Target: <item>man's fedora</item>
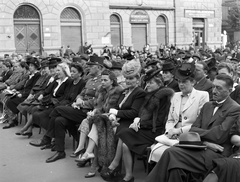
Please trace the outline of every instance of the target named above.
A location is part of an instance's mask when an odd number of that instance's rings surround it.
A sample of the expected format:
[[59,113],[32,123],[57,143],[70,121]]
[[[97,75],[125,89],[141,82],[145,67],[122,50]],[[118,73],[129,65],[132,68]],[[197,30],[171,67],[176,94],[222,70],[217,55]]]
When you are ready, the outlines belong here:
[[174,146],[179,147],[193,149],[206,149],[206,145],[204,145],[200,138],[200,135],[198,133],[194,132],[185,132],[187,133],[182,133],[179,138],[179,143],[174,145]]

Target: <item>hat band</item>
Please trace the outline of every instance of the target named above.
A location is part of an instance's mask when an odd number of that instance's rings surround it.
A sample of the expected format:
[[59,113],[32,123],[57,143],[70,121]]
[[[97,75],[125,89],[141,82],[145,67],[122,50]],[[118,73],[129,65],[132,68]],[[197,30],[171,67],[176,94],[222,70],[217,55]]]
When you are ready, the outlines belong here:
[[179,141],[179,144],[183,144],[196,145],[201,145],[204,143],[201,141]]
[[178,70],[180,74],[185,76],[189,76],[193,73],[189,70],[182,70],[180,69]]

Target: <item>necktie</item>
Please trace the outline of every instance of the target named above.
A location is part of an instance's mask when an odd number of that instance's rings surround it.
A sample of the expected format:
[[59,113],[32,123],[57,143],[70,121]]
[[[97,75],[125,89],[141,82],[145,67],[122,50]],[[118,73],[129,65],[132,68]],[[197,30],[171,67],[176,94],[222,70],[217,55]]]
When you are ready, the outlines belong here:
[[220,107],[224,104],[222,103],[218,103],[215,101],[212,102],[212,103],[214,107]]

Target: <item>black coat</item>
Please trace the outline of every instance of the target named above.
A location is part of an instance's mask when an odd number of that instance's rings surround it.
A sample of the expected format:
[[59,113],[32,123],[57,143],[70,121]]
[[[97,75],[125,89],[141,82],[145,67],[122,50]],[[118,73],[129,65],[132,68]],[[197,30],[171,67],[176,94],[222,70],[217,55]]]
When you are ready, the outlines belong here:
[[[117,132],[121,130],[123,128],[129,127],[129,126],[132,122],[134,118],[138,116],[139,111],[144,100],[145,94],[146,94],[144,90],[140,87],[136,87],[128,97],[126,101],[124,103],[120,109],[118,106],[117,110],[118,108],[117,118],[120,118],[119,122],[120,124],[117,129]],[[120,95],[117,106],[118,105],[121,103],[125,96],[124,91]]]
[[121,130],[118,134],[119,138],[127,145],[130,150],[140,155],[144,153],[147,147],[151,146],[154,142],[155,141],[155,137],[164,133],[165,123],[167,119],[170,103],[171,97],[173,96],[174,92],[172,89],[168,88],[163,88],[161,89],[151,93],[147,93],[147,94],[141,108],[139,112],[140,122],[140,128],[138,132],[136,132],[132,129],[130,128],[125,128]]

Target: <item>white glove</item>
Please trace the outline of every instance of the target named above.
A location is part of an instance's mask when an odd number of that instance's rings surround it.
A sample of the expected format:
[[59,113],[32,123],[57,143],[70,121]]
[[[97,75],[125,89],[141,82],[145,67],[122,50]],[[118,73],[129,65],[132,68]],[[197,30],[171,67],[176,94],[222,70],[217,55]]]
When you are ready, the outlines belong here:
[[137,132],[138,132],[138,131],[140,127],[140,118],[136,117],[138,118],[135,118],[133,123],[128,127],[131,128]]
[[109,115],[109,119],[110,121],[114,121],[117,120],[115,115],[114,114],[110,114],[112,115]]
[[110,115],[111,114],[117,115],[118,111],[117,109],[111,108],[109,111]]

